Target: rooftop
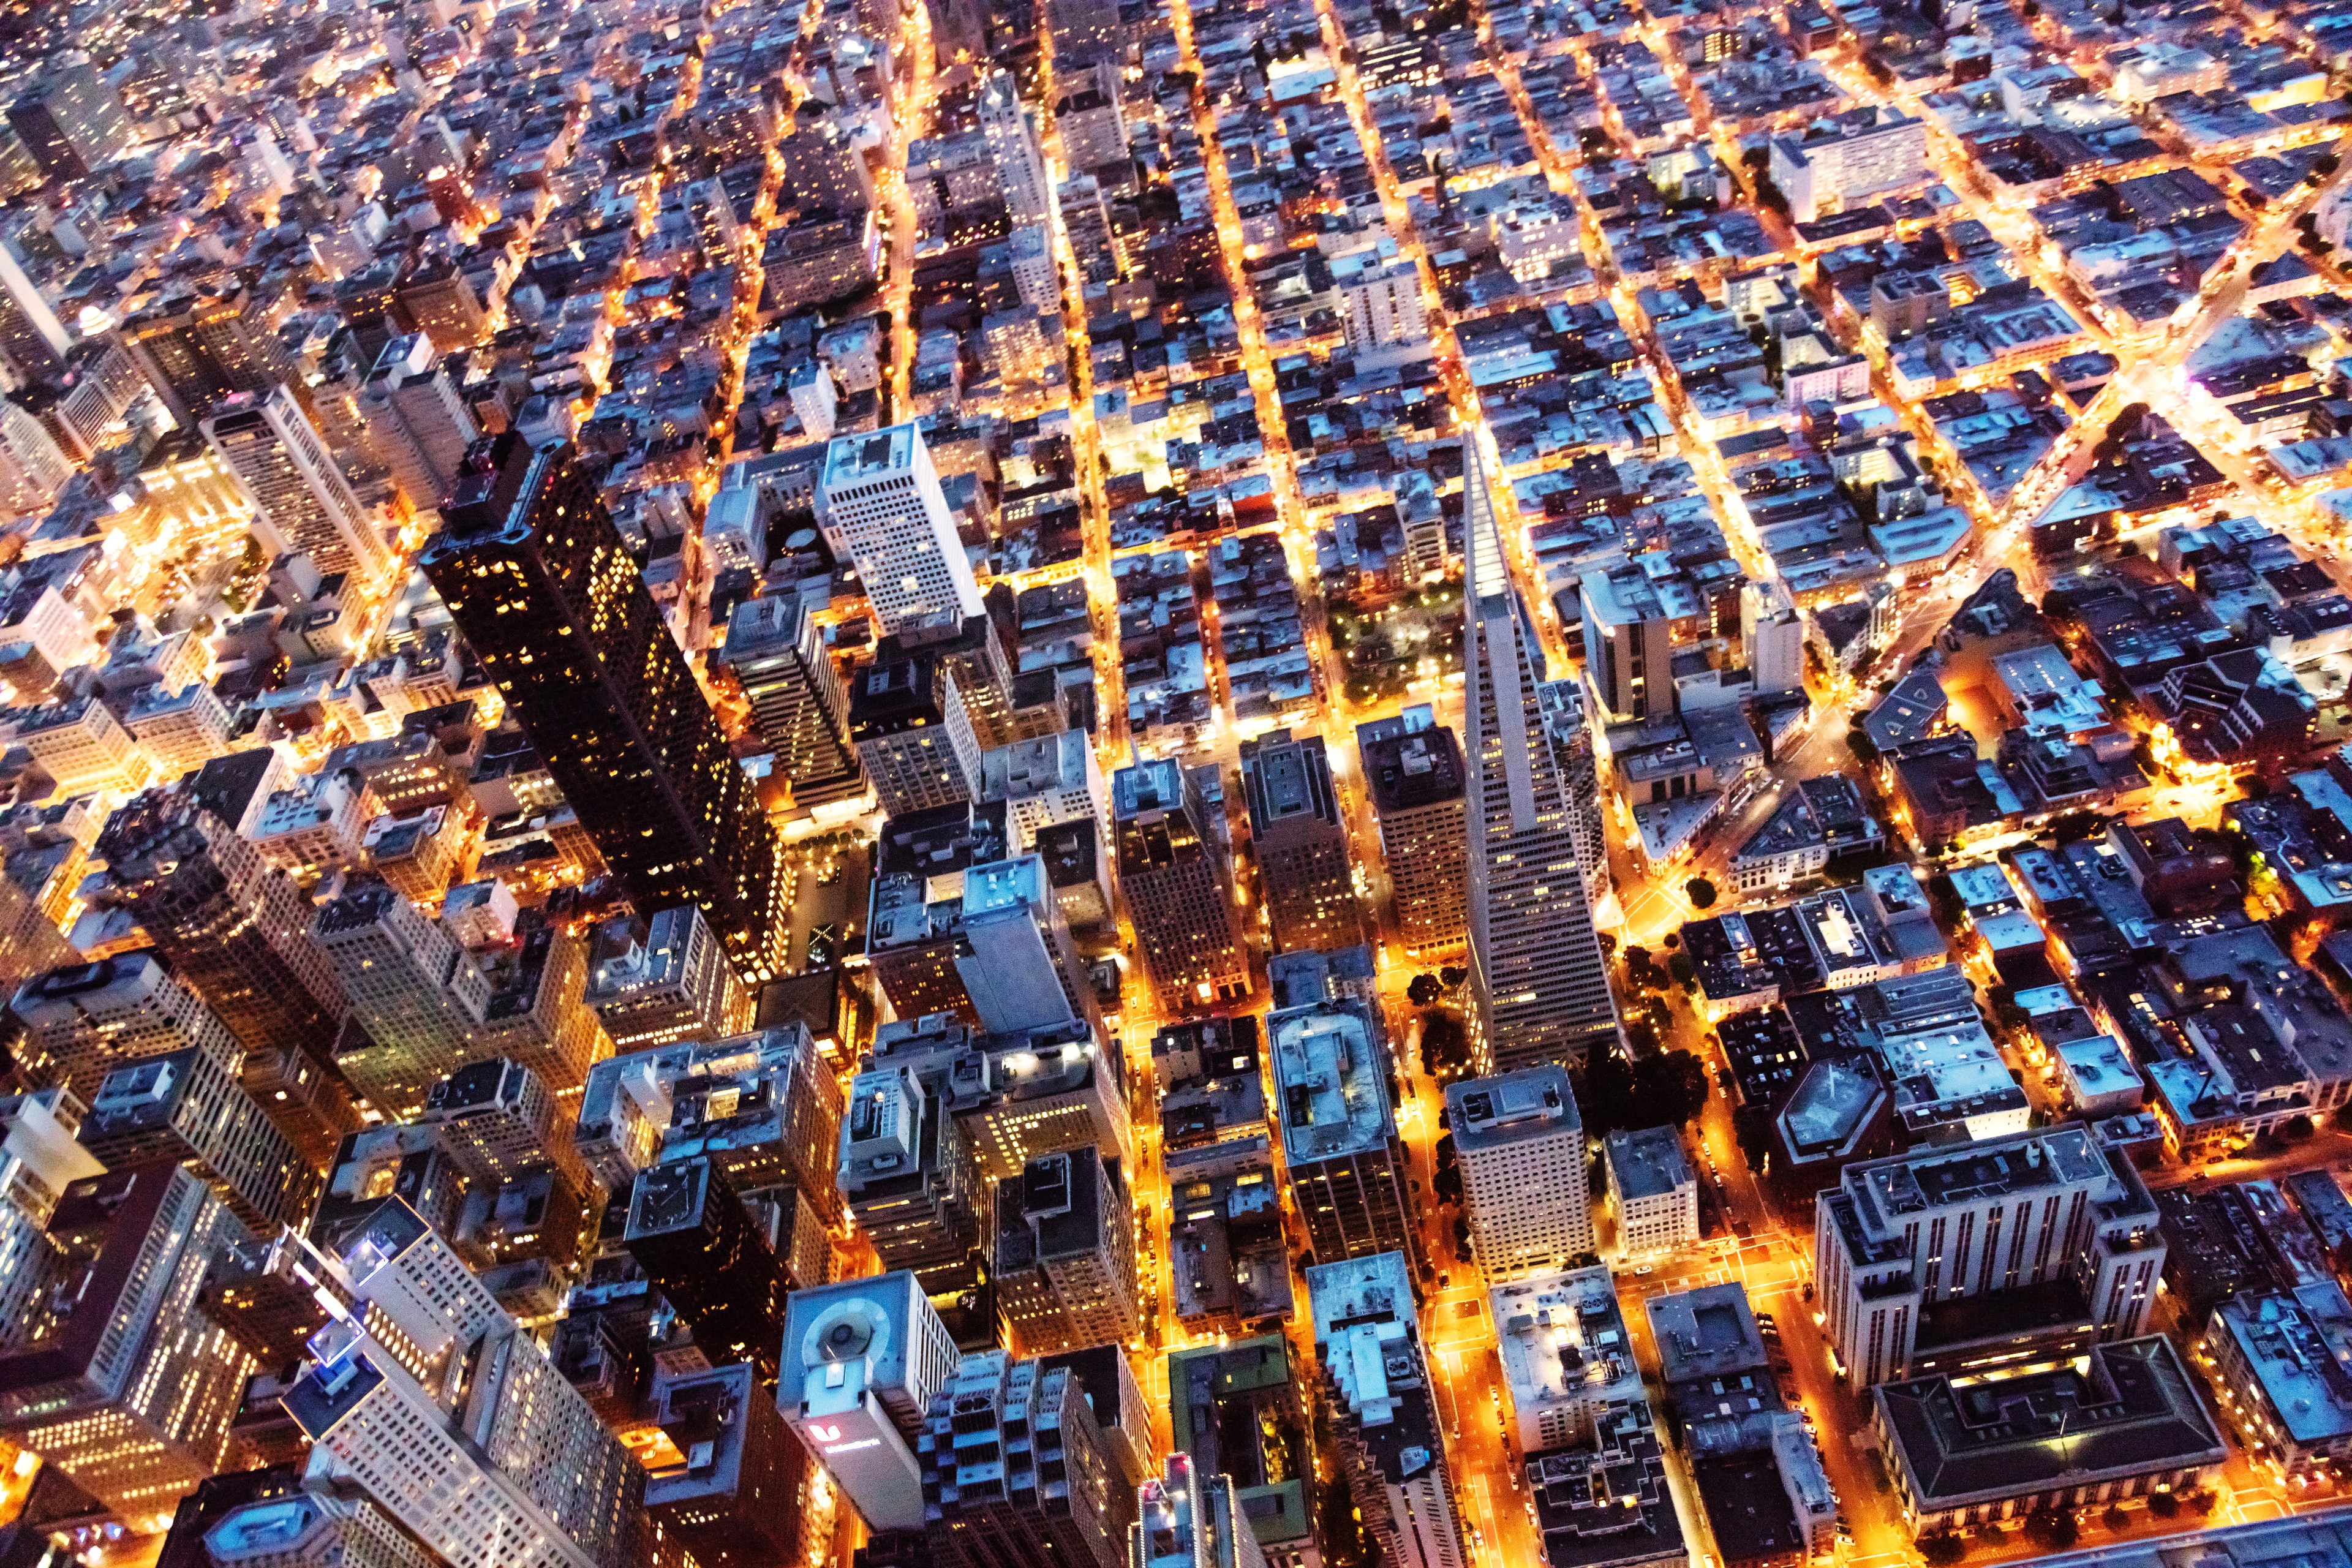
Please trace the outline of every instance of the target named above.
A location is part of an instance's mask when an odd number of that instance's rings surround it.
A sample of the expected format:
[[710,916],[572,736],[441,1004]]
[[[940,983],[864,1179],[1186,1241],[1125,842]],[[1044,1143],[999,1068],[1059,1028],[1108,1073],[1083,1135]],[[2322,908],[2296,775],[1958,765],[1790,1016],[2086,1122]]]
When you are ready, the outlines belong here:
[[1384,1146],[1394,1132],[1381,1062],[1367,1018],[1353,1005],[1328,1005],[1291,1010],[1270,1017],[1274,1075],[1281,1134],[1286,1158],[1293,1162],[1329,1160]]

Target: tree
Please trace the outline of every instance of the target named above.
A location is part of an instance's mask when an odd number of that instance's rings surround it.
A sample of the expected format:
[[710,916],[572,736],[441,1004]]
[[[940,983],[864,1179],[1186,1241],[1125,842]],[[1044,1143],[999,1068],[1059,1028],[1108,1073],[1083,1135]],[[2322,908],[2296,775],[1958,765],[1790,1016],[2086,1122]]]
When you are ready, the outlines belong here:
[[1468,977],[1468,970],[1458,966],[1444,966],[1439,972],[1439,979],[1443,986],[1449,991],[1458,988]]
[[2161,1520],[2170,1520],[2178,1517],[2181,1507],[2180,1499],[2177,1493],[2167,1490],[2151,1493],[2147,1500],[2147,1506],[2151,1514]]
[[2309,1114],[2298,1114],[2281,1125],[2278,1131],[2278,1138],[2284,1142],[2298,1142],[2309,1140],[2315,1133],[2315,1127]]
[[1764,1173],[1771,1147],[1770,1118],[1762,1106],[1746,1106],[1734,1113],[1733,1123],[1736,1142],[1751,1173],[1760,1177]]
[[2200,1488],[2185,1500],[2189,1507],[2201,1517],[2210,1517],[2216,1510],[2220,1500],[2216,1492],[2210,1489]]
[[1675,983],[1687,988],[1696,987],[1697,977],[1696,963],[1687,952],[1676,951],[1670,954],[1668,964],[1669,973]]
[[1685,892],[1694,909],[1702,910],[1710,907],[1717,900],[1718,893],[1715,884],[1706,877],[1697,877],[1690,879],[1685,886]]
[[1858,721],[1849,731],[1845,738],[1847,746],[1855,762],[1866,768],[1875,763],[1881,756],[1880,750],[1864,727]]
[[1962,1562],[1969,1552],[1966,1542],[1956,1533],[1947,1531],[1918,1538],[1917,1546],[1924,1560],[1934,1568],[1948,1568]]
[[1447,1079],[1466,1074],[1470,1065],[1468,1035],[1459,1015],[1440,1009],[1424,1015],[1422,1037],[1422,1049],[1424,1067],[1434,1078]]
[[2120,1504],[2111,1503],[2103,1513],[2102,1521],[2110,1532],[2120,1533],[2129,1527],[2129,1516]]
[[1426,973],[1415,974],[1408,985],[1407,997],[1414,1005],[1424,1008],[1434,1003],[1443,993],[1443,989],[1436,976]]
[[2028,1539],[2053,1550],[2063,1551],[2074,1545],[2080,1537],[2079,1524],[2072,1511],[2043,1507],[2037,1509],[2028,1515],[2024,1523],[2024,1532]]

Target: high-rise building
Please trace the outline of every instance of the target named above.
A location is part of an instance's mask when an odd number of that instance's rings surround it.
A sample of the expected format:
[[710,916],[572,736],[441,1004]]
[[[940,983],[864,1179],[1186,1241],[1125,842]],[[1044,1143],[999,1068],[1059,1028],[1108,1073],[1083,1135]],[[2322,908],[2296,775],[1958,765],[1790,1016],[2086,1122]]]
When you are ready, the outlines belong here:
[[1025,1354],[1045,1355],[1131,1339],[1139,1330],[1131,1209],[1118,1163],[1091,1145],[1044,1154],[1029,1162],[1020,1175],[998,1184],[994,1275],[1001,1310],[1018,1348]]
[[119,99],[86,53],[61,54],[47,63],[36,85],[9,106],[5,117],[45,176],[59,180],[77,180],[132,150],[138,139]]
[[346,991],[360,1034],[336,1063],[353,1088],[387,1117],[414,1116],[433,1085],[476,1053],[472,1033],[488,1012],[490,984],[445,928],[383,882],[360,882],[318,910],[310,933]]
[[289,388],[282,384],[267,395],[231,395],[202,425],[205,436],[249,495],[257,512],[254,526],[280,552],[292,551],[308,554],[321,572],[352,572],[371,582],[384,576],[394,563],[373,517],[353,490],[343,469]]
[[808,601],[794,593],[738,602],[729,619],[723,656],[751,707],[753,729],[775,755],[774,773],[788,782],[794,805],[815,805],[856,796],[866,784],[848,731],[849,704]]
[[280,1496],[257,1500],[234,1509],[204,1534],[204,1552],[214,1568],[433,1568],[437,1561],[401,1532],[387,1514],[365,1499],[341,1500],[328,1494],[296,1489]]
[[1032,854],[971,868],[965,873],[955,967],[975,1017],[992,1033],[1023,1033],[1060,1027],[1076,1020],[1096,1021],[1093,988],[1051,886],[1044,858]]
[[584,997],[621,1055],[685,1041],[708,1043],[749,1033],[754,1021],[755,1001],[727,960],[700,910],[688,903],[655,912],[648,921],[618,915],[600,931],[592,954]]
[[475,1182],[496,1185],[538,1170],[558,1168],[584,1188],[589,1179],[571,1136],[570,1119],[546,1084],[528,1066],[494,1056],[467,1064],[434,1086],[415,1122],[438,1130],[444,1146]]
[[297,1222],[306,1215],[315,1187],[315,1174],[232,1072],[203,1049],[192,1047],[120,1067],[102,1082],[79,1132],[81,1144],[104,1167],[117,1170],[156,1159],[176,1160],[206,1182],[246,1226],[260,1232]]
[[922,1474],[913,1455],[934,1396],[955,1376],[960,1360],[953,1340],[914,1274],[898,1271],[793,1293],[788,1303],[782,1372],[777,1395],[779,1408],[812,1457],[828,1469],[873,1531],[922,1529],[925,1515]]
[[83,1177],[101,1173],[102,1166],[77,1141],[85,1109],[67,1089],[52,1087],[0,1097],[0,1201],[37,1226],[45,1226],[65,1187]]
[[911,1067],[877,1067],[860,1072],[852,1082],[841,1127],[839,1185],[844,1204],[886,1268],[913,1270],[926,1291],[941,1292],[969,1288],[979,1276],[976,1266],[992,1213],[992,1184],[982,1175],[967,1135],[949,1112],[945,1062],[927,1075]]
[[401,488],[413,510],[434,511],[456,487],[466,451],[480,433],[468,408],[443,368],[440,353],[428,333],[415,332],[386,343],[360,397],[359,409],[368,442]]
[[40,1457],[128,1524],[169,1520],[175,1501],[227,1462],[234,1420],[255,1361],[198,1304],[207,1270],[222,1247],[250,1238],[243,1225],[202,1178],[167,1159],[78,1180],[64,1191],[43,1233],[10,1224],[1,1243],[7,1266],[0,1285],[0,1436]]
[[1219,833],[1193,775],[1172,760],[1160,758],[1120,770],[1114,775],[1112,805],[1119,883],[1138,940],[1138,949],[1163,1010],[1174,1011],[1247,995],[1250,986],[1248,958],[1239,938],[1231,879]]
[[829,116],[806,119],[777,142],[774,153],[782,163],[782,192],[778,204],[814,211],[851,212],[873,205],[873,186],[863,152],[839,121]]
[[[1601,713],[1615,721],[1669,716],[1678,706],[1672,668],[1675,609],[1657,584],[1636,567],[1585,574],[1580,587],[1585,674]],[[1683,584],[1668,584],[1669,591],[1682,589]]]
[[1740,613],[1743,653],[1758,695],[1802,690],[1805,667],[1805,624],[1784,583],[1779,579],[1750,579],[1741,586]]
[[422,553],[423,568],[608,866],[642,911],[691,902],[702,909],[746,984],[762,984],[781,971],[785,927],[778,917],[779,847],[762,810],[573,448],[568,443],[531,449],[511,433],[476,445],[466,478],[444,511],[445,530]]
[[1320,1517],[1317,1467],[1288,1464],[1286,1455],[1300,1451],[1312,1425],[1303,1399],[1309,1380],[1300,1374],[1290,1342],[1279,1333],[1203,1343],[1171,1352],[1168,1359],[1169,1415],[1174,1447],[1193,1458],[1197,1474],[1231,1476],[1245,1524],[1271,1568],[1314,1568],[1321,1560],[1315,1521]]
[[318,1265],[332,1280],[333,1320],[314,1337],[315,1355],[284,1401],[312,1447],[314,1457],[451,1564],[486,1568],[649,1568],[648,1542],[641,1528],[645,1472],[575,1389],[434,1231],[399,1199],[391,1198]]
[[905,1066],[926,1077],[938,1073],[946,1086],[948,1112],[965,1129],[983,1174],[1001,1181],[1019,1174],[1029,1161],[1044,1153],[1094,1143],[1108,1156],[1131,1161],[1130,1131],[1124,1069],[1115,1042],[1108,1054],[1094,1027],[1084,1022],[1024,1033],[988,1036],[945,1016],[935,1015],[880,1026],[860,1071]]
[[980,800],[992,804],[1002,802],[1006,807],[1006,826],[1013,853],[1035,849],[1038,832],[1057,823],[1092,819],[1100,842],[1110,842],[1109,794],[1087,731],[1066,728],[1052,735],[1018,741],[989,750],[982,758]]
[[630,1199],[625,1244],[632,1257],[691,1328],[698,1350],[713,1362],[752,1361],[761,1367],[763,1379],[774,1377],[782,1325],[783,1280],[778,1260],[720,1167],[709,1158],[694,1158],[653,1166],[637,1176]]
[[964,1357],[948,1385],[934,1394],[917,1452],[924,1479],[927,1546],[940,1568],[1010,1568],[1013,1564],[1061,1563],[1068,1568],[1118,1568],[1134,1517],[1134,1491],[1117,1472],[1079,1383],[1072,1371],[995,1351]]
[[50,302],[13,252],[0,246],[0,366],[24,384],[47,380],[62,369],[72,341]]
[[1118,6],[1110,0],[1048,0],[1045,9],[1057,69],[1104,61],[1117,61],[1125,50]]
[[704,1372],[669,1375],[657,1383],[652,1420],[667,1442],[649,1463],[645,1508],[654,1524],[689,1552],[698,1568],[756,1568],[812,1560],[803,1536],[803,1484],[811,1464],[750,1365],[738,1363]]
[[1465,645],[1467,757],[1475,776],[1469,798],[1468,926],[1473,992],[1474,1058],[1486,1072],[1547,1060],[1580,1065],[1594,1046],[1613,1043],[1617,1029],[1614,1002],[1580,874],[1569,786],[1549,747],[1542,744],[1538,688],[1544,676],[1544,655],[1523,600],[1510,577],[1483,459],[1475,442],[1467,447],[1465,534],[1470,560]]
[[1384,1560],[1402,1568],[1462,1568],[1464,1556],[1440,1424],[1420,1334],[1409,1263],[1402,1253],[1386,1252],[1349,1261],[1316,1265],[1307,1269],[1313,1337],[1339,1455],[1365,1528],[1380,1544]]
[[1075,1374],[1103,1436],[1105,1447],[1120,1479],[1136,1488],[1158,1469],[1164,1452],[1153,1431],[1153,1415],[1125,1345],[1114,1342],[1041,1357],[1047,1369],[1067,1368]]
[[1288,729],[1276,729],[1241,745],[1241,767],[1262,897],[1269,915],[1275,944],[1281,951],[1339,949],[1359,945],[1364,938],[1352,881],[1348,837],[1321,737],[1293,738]]
[[1446,1089],[1446,1124],[1454,1135],[1475,1254],[1489,1283],[1571,1267],[1597,1252],[1589,1191],[1589,1157],[1580,1112],[1567,1073],[1555,1064],[1545,1064],[1515,1072],[1449,1084]]
[[1392,240],[1383,233],[1379,241],[1332,257],[1328,265],[1349,342],[1360,353],[1415,348],[1429,342],[1425,300],[1417,262],[1399,254]]
[[2067,1358],[2089,1342],[2127,1339],[2143,1331],[2152,1312],[2168,1246],[2153,1201],[2129,1161],[2077,1122],[1850,1165],[1816,1203],[1816,1251],[1824,1340],[1857,1388],[1925,1373],[1972,1372],[2032,1349]]
[[183,426],[193,426],[228,396],[243,391],[266,399],[279,386],[299,379],[297,370],[268,322],[263,302],[244,287],[219,292],[173,296],[126,321],[121,331],[124,347],[167,409]]
[[1401,716],[1360,724],[1357,731],[1360,758],[1370,800],[1380,828],[1398,931],[1407,950],[1417,954],[1441,954],[1459,949],[1466,940],[1468,828],[1464,763],[1459,742],[1450,729],[1436,725],[1430,707],[1408,707]]
[[599,1061],[588,1074],[572,1137],[590,1173],[614,1193],[625,1192],[637,1174],[667,1160],[709,1156],[717,1160],[741,1192],[791,1183],[828,1225],[840,1218],[840,1201],[833,1182],[844,1108],[840,1084],[806,1026],[795,1023],[707,1045],[681,1043]]
[[894,635],[931,614],[949,611],[961,619],[984,613],[981,595],[919,426],[910,422],[872,432],[836,437],[827,447],[815,507],[822,524],[852,559],[883,634]]
[[1610,894],[1612,880],[1608,860],[1603,805],[1594,737],[1584,688],[1574,680],[1544,681],[1536,691],[1547,743],[1564,784],[1570,826],[1587,905],[1595,908]]
[[20,1071],[35,1081],[61,1086],[79,1102],[87,1104],[110,1072],[127,1063],[194,1046],[234,1075],[244,1052],[241,1045],[200,997],[163,966],[152,952],[142,950],[37,973],[19,987],[9,1005],[22,1031],[16,1055]]
[[1318,1261],[1330,1263],[1411,1247],[1412,1226],[1405,1194],[1405,1165],[1385,1087],[1386,1052],[1375,1019],[1362,1004],[1349,1002],[1285,1009],[1268,1016],[1268,1028],[1277,1112],[1292,1195],[1306,1228],[1310,1251]]
[[1014,226],[1050,225],[1056,214],[1052,184],[1033,114],[1021,99],[1013,75],[1003,70],[992,70],[982,82],[979,108],[980,122]]
[[847,731],[865,777],[871,782],[881,810],[889,818],[968,801],[975,797],[982,751],[972,717],[957,686],[931,654],[919,653],[888,659],[877,658],[855,676],[850,690]]
[[394,289],[399,310],[421,331],[446,352],[478,346],[489,336],[489,319],[473,279],[453,258],[445,255],[425,257],[407,266]]
[[52,507],[78,468],[74,461],[37,416],[12,400],[0,399],[0,505],[17,514],[43,512]]
[[1233,1480],[1228,1475],[1198,1473],[1191,1455],[1180,1452],[1168,1457],[1164,1476],[1147,1479],[1138,1492],[1139,1521],[1130,1528],[1129,1568],[1265,1568],[1266,1560],[1248,1521],[1238,1507]]
[[194,989],[246,1047],[254,1050],[294,1048],[325,1060],[349,1006],[331,963],[310,938],[312,910],[299,889],[190,792],[151,789],[115,812],[95,842],[94,855],[107,864],[107,880],[99,899],[134,915],[178,980]]

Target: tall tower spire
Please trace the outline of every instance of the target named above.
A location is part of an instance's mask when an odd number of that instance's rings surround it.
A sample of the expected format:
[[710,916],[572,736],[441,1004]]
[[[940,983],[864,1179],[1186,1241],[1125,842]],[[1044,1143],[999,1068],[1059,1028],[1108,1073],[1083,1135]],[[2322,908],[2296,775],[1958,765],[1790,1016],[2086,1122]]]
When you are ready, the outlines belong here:
[[1474,439],[1465,443],[1465,546],[1469,560],[1465,630],[1467,762],[1474,777],[1469,813],[1469,920],[1475,1055],[1481,1074],[1547,1061],[1580,1066],[1595,1043],[1613,1040],[1618,1022],[1577,858],[1573,801],[1540,720],[1538,689],[1546,674],[1544,654],[1523,600],[1511,578],[1483,454]]

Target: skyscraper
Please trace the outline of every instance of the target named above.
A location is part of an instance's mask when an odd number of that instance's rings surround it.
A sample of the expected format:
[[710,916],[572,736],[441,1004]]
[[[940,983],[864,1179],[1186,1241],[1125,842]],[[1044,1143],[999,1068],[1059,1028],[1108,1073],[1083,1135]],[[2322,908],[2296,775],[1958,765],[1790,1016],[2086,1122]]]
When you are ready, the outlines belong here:
[[668,1442],[650,1463],[645,1505],[652,1521],[690,1552],[698,1568],[760,1568],[810,1560],[804,1535],[803,1484],[811,1463],[750,1365],[739,1363],[703,1372],[666,1376],[657,1385],[653,1421]]
[[417,1111],[433,1084],[476,1053],[471,1034],[489,1005],[489,983],[445,928],[383,882],[359,882],[317,911],[311,936],[342,984],[363,1035],[356,1047],[338,1057],[338,1066],[355,1089],[388,1116],[404,1118]]
[[1179,1452],[1168,1457],[1164,1476],[1148,1479],[1138,1491],[1139,1519],[1131,1529],[1128,1568],[1265,1568],[1265,1559],[1248,1521],[1237,1506],[1233,1479],[1222,1474],[1200,1474],[1190,1454]]
[[1450,1084],[1446,1089],[1446,1122],[1455,1140],[1471,1231],[1478,1260],[1489,1283],[1569,1268],[1597,1252],[1589,1194],[1589,1158],[1579,1109],[1566,1072],[1549,1062],[1516,1072]]
[[975,796],[982,747],[957,686],[932,655],[920,653],[886,659],[878,658],[857,674],[851,686],[847,730],[864,775],[871,783],[882,812],[891,817],[971,800]]
[[1556,757],[1543,739],[1537,689],[1545,668],[1540,642],[1509,573],[1483,458],[1475,442],[1467,446],[1465,533],[1470,560],[1465,630],[1467,760],[1474,775],[1469,795],[1468,927],[1475,1005],[1472,1013],[1475,1059],[1487,1071],[1547,1060],[1580,1065],[1595,1044],[1613,1042],[1617,1026],[1614,1005],[1579,869],[1572,801]]
[[393,563],[374,521],[292,391],[281,384],[265,398],[249,395],[227,398],[202,426],[205,437],[255,502],[258,526],[276,536],[277,548],[307,553],[321,573],[350,572],[373,582],[385,574]]
[[1013,1564],[1065,1563],[1071,1568],[1118,1568],[1135,1514],[1135,1495],[1116,1470],[1077,1378],[1070,1370],[994,1352],[965,1356],[949,1384],[934,1395],[917,1454],[925,1474],[926,1542],[940,1568],[1008,1568]]
[[1241,746],[1241,764],[1253,844],[1260,876],[1260,894],[1269,913],[1275,943],[1281,951],[1339,949],[1360,944],[1364,937],[1351,877],[1347,834],[1321,737],[1293,738],[1288,729],[1276,729]]
[[913,1273],[899,1271],[793,1293],[789,1302],[778,1406],[810,1453],[832,1473],[873,1531],[922,1529],[925,1494],[914,1454],[934,1395],[956,1374],[960,1359],[950,1333]]
[[1344,1262],[1318,1265],[1307,1269],[1314,1340],[1340,1458],[1366,1529],[1379,1542],[1384,1560],[1402,1568],[1460,1568],[1465,1562],[1444,1449],[1417,1318],[1409,1266],[1402,1253],[1390,1252]]
[[982,84],[978,117],[1003,190],[1005,203],[1014,226],[1052,223],[1055,212],[1051,181],[1034,122],[1011,72],[992,70]]
[[749,1033],[754,1021],[754,997],[742,984],[698,908],[687,903],[654,912],[648,920],[617,916],[601,930],[592,954],[584,997],[620,1054],[685,1041],[708,1043]]
[[1596,907],[1611,893],[1612,875],[1608,862],[1603,808],[1595,742],[1585,689],[1573,679],[1544,681],[1536,691],[1546,738],[1563,782],[1570,827],[1587,905]]
[[1113,812],[1119,883],[1137,934],[1139,952],[1163,1009],[1173,1011],[1246,995],[1251,985],[1247,955],[1240,943],[1229,871],[1209,811],[1192,775],[1173,760],[1160,758],[1121,770],[1113,778]]
[[198,1304],[207,1270],[219,1249],[250,1235],[204,1180],[168,1159],[75,1181],[61,1195],[44,1234],[7,1226],[5,1276],[0,1276],[0,1435],[41,1458],[128,1522],[168,1519],[175,1501],[225,1465],[230,1450],[230,1426],[255,1362]]
[[438,1130],[444,1145],[475,1182],[495,1185],[541,1169],[558,1168],[583,1189],[590,1179],[570,1136],[570,1119],[545,1083],[523,1063],[494,1056],[467,1064],[434,1086],[415,1122]]
[[310,1491],[293,1491],[282,1496],[257,1500],[231,1510],[204,1535],[204,1548],[210,1563],[218,1568],[284,1568],[298,1563],[308,1568],[431,1568],[436,1560],[399,1531],[383,1511],[364,1499],[347,1500]]
[[506,1568],[648,1568],[641,1517],[646,1474],[548,1357],[425,1222],[395,1197],[347,1234],[336,1256],[316,1258],[333,1285],[334,1318],[314,1339],[315,1356],[284,1402],[316,1452],[332,1458],[339,1475],[448,1562]]
[[1024,1354],[1044,1355],[1129,1340],[1139,1331],[1132,1214],[1118,1163],[1089,1145],[1040,1155],[998,1186],[994,1270],[1001,1309],[1017,1346]]
[[116,1170],[155,1159],[175,1160],[206,1181],[244,1224],[261,1232],[304,1218],[316,1186],[315,1175],[232,1073],[202,1049],[191,1047],[120,1067],[102,1082],[80,1129],[79,1142],[102,1165]]
[[700,1158],[657,1165],[638,1174],[631,1196],[625,1242],[631,1255],[692,1329],[697,1348],[712,1362],[751,1361],[761,1367],[763,1379],[775,1376],[785,1294],[782,1268],[721,1169],[711,1159]]
[[12,252],[0,246],[0,364],[24,384],[45,380],[60,371],[72,342],[50,302]]
[[234,1074],[244,1047],[199,996],[161,964],[152,951],[140,950],[83,964],[73,964],[34,975],[19,988],[10,1005],[22,1030],[16,1054],[20,1069],[33,1080],[62,1086],[85,1105],[116,1067],[191,1046],[201,1049]]
[[113,159],[131,152],[137,139],[118,97],[100,77],[88,54],[61,55],[47,63],[37,86],[12,103],[5,116],[45,175],[59,180],[79,180]]
[[1384,1082],[1385,1048],[1372,1014],[1358,1002],[1286,1008],[1268,1016],[1268,1032],[1280,1131],[1291,1193],[1305,1226],[1309,1248],[1316,1260],[1329,1263],[1410,1247],[1412,1228],[1405,1195],[1405,1164]]
[[775,756],[775,773],[788,782],[795,805],[816,805],[856,795],[866,784],[848,734],[848,701],[807,600],[792,594],[740,601],[729,617],[723,657],[751,705],[753,727]]
[[781,970],[785,930],[777,914],[779,847],[753,791],[570,444],[531,449],[510,432],[475,447],[466,478],[444,511],[445,531],[423,552],[422,566],[604,859],[642,911],[690,902],[702,909],[746,984],[762,984]]
[[1406,709],[1402,715],[1358,726],[1359,754],[1370,803],[1379,825],[1397,930],[1409,952],[1438,955],[1460,948],[1466,940],[1468,829],[1464,762],[1459,741],[1451,730],[1435,724],[1433,711],[1424,705]]
[[843,1201],[885,1268],[914,1271],[927,1293],[949,1292],[969,1288],[981,1277],[976,1264],[992,1211],[992,1185],[982,1173],[966,1134],[948,1111],[944,1070],[925,1074],[911,1067],[880,1066],[863,1070],[853,1079],[841,1128],[839,1183]]
[[465,454],[480,431],[442,366],[441,354],[429,334],[419,331],[386,343],[358,401],[367,439],[417,512],[435,510],[456,486]]
[[852,556],[883,634],[895,635],[937,612],[950,612],[961,619],[983,613],[982,596],[919,426],[909,422],[873,432],[836,437],[828,447],[819,481],[816,511],[821,523]]
[[331,964],[310,938],[311,908],[289,879],[267,866],[258,851],[187,792],[150,789],[115,812],[95,842],[94,855],[107,863],[107,882],[99,899],[136,916],[177,979],[193,988],[238,1038],[252,1050],[296,1047],[325,1062],[349,1005]]
[[261,303],[241,286],[226,291],[172,296],[125,321],[121,331],[125,348],[173,417],[184,426],[194,424],[232,394],[245,391],[264,397],[297,377],[297,370],[268,323]]

